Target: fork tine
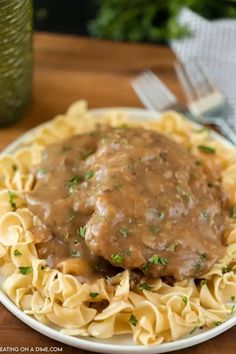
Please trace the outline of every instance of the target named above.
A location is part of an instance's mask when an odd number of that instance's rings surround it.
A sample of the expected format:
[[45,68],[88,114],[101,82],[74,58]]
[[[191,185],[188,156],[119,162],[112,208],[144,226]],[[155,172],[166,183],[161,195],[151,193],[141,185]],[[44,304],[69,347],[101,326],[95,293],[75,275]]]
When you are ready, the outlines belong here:
[[136,93],[139,97],[145,106],[151,109],[158,110],[162,110],[176,103],[176,98],[169,90],[161,80],[157,78],[157,76],[149,70],[147,70],[139,75],[138,77],[131,81],[131,84]]
[[198,67],[199,71],[201,72],[203,77],[204,77],[206,84],[208,85],[209,91],[216,92],[220,91],[218,87],[212,78],[207,68],[199,59],[196,58],[193,60]]
[[186,72],[185,67],[182,62],[176,61],[174,63],[174,67],[178,78],[180,82],[184,92],[186,98],[188,102],[191,102],[197,99],[196,94],[193,86],[190,80],[189,79],[188,73]]
[[156,85],[156,89],[158,86],[159,88],[162,92],[164,97],[174,104],[177,102],[176,96],[173,94],[163,82],[163,81],[160,80],[158,76],[154,74],[151,70],[147,70],[146,73],[146,77],[149,77],[150,79],[150,84],[152,79],[152,81],[154,88]]

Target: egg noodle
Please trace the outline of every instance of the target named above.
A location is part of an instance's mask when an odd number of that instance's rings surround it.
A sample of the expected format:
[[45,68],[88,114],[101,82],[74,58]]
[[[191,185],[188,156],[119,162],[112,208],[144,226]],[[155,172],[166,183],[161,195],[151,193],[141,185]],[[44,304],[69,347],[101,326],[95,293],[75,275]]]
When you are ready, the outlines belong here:
[[225,256],[212,267],[198,282],[191,278],[169,285],[160,279],[149,281],[143,277],[141,286],[131,291],[132,280],[127,269],[112,278],[102,278],[91,284],[87,283],[81,284],[76,277],[68,274],[73,265],[65,261],[60,269],[52,269],[46,265],[46,260],[38,258],[31,227],[37,223],[37,218],[26,207],[24,192],[32,190],[35,178],[31,167],[40,163],[42,151],[48,145],[78,134],[94,131],[99,125],[116,127],[125,124],[129,126],[138,126],[163,133],[187,148],[191,154],[204,160],[208,157],[196,147],[200,144],[209,146],[215,149],[215,154],[211,157],[212,169],[220,170],[222,187],[228,195],[232,206],[236,205],[236,149],[228,147],[212,138],[208,130],[199,128],[175,112],[165,112],[160,119],[147,120],[136,120],[119,111],[112,111],[101,116],[95,116],[87,111],[86,102],[80,101],[73,104],[64,115],[60,115],[38,129],[11,154],[1,154],[0,161],[0,270],[4,277],[3,290],[12,301],[23,311],[44,324],[58,326],[63,333],[76,336],[91,336],[103,339],[119,334],[131,333],[136,344],[148,345],[171,341],[190,334],[200,327],[209,328],[219,325],[233,315],[236,304],[236,222],[232,216],[227,239]]

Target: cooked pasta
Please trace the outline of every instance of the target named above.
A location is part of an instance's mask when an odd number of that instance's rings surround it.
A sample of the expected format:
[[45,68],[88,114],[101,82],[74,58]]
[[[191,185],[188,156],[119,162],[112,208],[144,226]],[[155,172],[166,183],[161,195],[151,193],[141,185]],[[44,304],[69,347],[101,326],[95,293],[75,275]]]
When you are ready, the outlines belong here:
[[219,261],[198,282],[191,278],[176,282],[171,286],[159,278],[146,285],[143,276],[143,286],[136,290],[131,287],[132,279],[129,271],[125,270],[110,279],[102,278],[92,283],[80,283],[76,277],[69,274],[74,267],[74,263],[63,262],[57,270],[48,267],[45,260],[38,257],[31,228],[38,220],[27,207],[25,200],[24,193],[31,190],[34,185],[34,176],[31,168],[40,162],[42,152],[46,146],[74,135],[93,131],[99,125],[117,127],[123,124],[142,127],[163,133],[190,150],[191,154],[204,159],[197,146],[206,144],[216,150],[215,158],[205,162],[209,168],[220,174],[222,186],[228,195],[231,203],[236,205],[236,150],[231,148],[212,138],[208,130],[200,129],[177,113],[171,111],[163,114],[160,119],[148,120],[136,120],[118,111],[112,111],[102,116],[94,116],[87,111],[86,102],[80,101],[73,104],[64,115],[60,115],[38,129],[13,154],[3,154],[0,159],[0,270],[5,278],[3,290],[14,303],[27,314],[33,316],[39,321],[47,325],[54,324],[61,328],[61,332],[75,336],[91,336],[104,339],[120,334],[131,333],[136,344],[151,345],[174,340],[193,333],[197,328],[217,326],[234,314],[236,295],[236,223],[232,217],[230,231],[227,235],[225,256]]

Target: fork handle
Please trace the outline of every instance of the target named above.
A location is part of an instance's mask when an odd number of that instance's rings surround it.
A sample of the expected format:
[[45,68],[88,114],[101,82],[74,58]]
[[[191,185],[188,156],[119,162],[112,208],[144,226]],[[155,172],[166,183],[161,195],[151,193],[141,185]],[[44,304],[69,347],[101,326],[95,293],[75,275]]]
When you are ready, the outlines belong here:
[[[235,145],[236,145],[236,134],[226,121],[221,118],[215,118],[214,120],[214,124],[218,127],[222,134]],[[204,119],[205,121],[205,118]],[[212,121],[211,122],[212,124]]]

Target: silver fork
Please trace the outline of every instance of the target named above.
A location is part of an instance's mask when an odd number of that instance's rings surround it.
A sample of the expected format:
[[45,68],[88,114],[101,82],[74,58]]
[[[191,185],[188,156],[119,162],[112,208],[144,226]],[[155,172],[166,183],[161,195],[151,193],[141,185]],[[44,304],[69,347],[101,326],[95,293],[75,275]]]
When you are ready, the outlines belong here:
[[202,124],[212,124],[218,127],[222,134],[229,139],[232,143],[236,145],[236,135],[227,121],[230,110],[228,102],[223,94],[212,78],[204,64],[198,59],[192,59],[185,63],[179,62],[175,62],[174,65],[177,75],[181,84],[187,100],[188,109],[193,118]]
[[[171,109],[175,110],[184,114],[189,118],[198,122],[202,124],[213,124],[217,126],[222,133],[224,135],[232,142],[236,145],[236,135],[225,121],[221,117],[213,116],[215,117],[200,116],[197,112],[192,109],[190,111],[190,97],[187,92],[187,85],[185,85],[185,94],[189,96],[187,97],[188,103],[188,109],[184,107],[179,104],[176,97],[158,77],[152,72],[149,70],[142,73],[130,82],[137,95],[140,99],[144,106],[150,109],[158,111],[162,111],[167,109]],[[208,92],[204,84],[201,88],[202,94]],[[179,69],[180,67],[178,67],[178,77],[183,71]],[[195,100],[198,96],[193,96]],[[182,80],[184,76],[182,75]],[[183,86],[183,82],[181,81],[181,82]],[[213,86],[216,88],[216,85]],[[177,71],[177,65],[176,68]],[[196,107],[196,101],[195,104]]]

